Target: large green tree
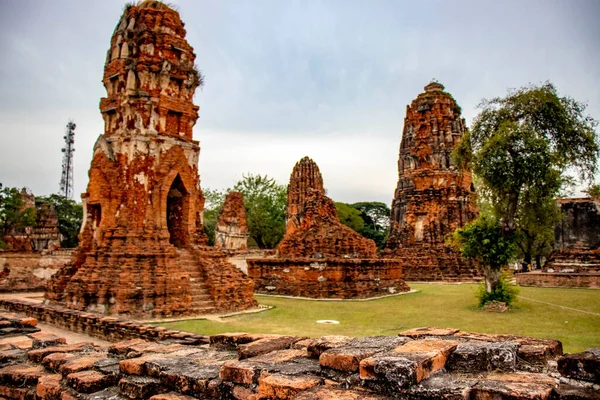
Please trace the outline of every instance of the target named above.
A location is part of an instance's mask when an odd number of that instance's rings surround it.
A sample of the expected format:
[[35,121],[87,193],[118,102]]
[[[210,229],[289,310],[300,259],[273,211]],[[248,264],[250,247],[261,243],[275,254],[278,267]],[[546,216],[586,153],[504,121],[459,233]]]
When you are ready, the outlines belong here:
[[82,205],[61,195],[56,194],[52,194],[47,196],[36,197],[36,203],[44,203],[53,206],[56,212],[58,219],[58,228],[63,237],[61,243],[61,247],[66,248],[76,248],[79,242],[78,235],[81,227],[83,216],[83,212]]
[[471,130],[462,139],[455,154],[459,164],[468,165],[476,175],[480,184],[480,194],[490,202],[494,215],[501,224],[505,236],[516,233],[527,242],[543,244],[551,226],[560,215],[551,206],[551,202],[559,193],[564,184],[569,181],[569,171],[575,171],[581,180],[589,180],[597,171],[600,145],[596,131],[597,121],[585,114],[585,105],[569,97],[560,97],[552,83],[546,83],[538,86],[531,86],[509,91],[507,96],[482,101],[479,107],[482,111],[475,117]]
[[36,211],[35,207],[27,207],[20,189],[9,187],[3,187],[0,182],[0,248],[4,248],[6,245],[2,239],[9,234],[20,233],[27,227],[34,226],[36,219]]
[[379,249],[384,249],[389,231],[391,210],[385,203],[379,202],[360,202],[352,204],[352,206],[361,212],[361,216],[364,222],[364,227],[360,234],[375,241]]
[[361,215],[361,211],[355,208],[351,205],[346,203],[338,202],[334,202],[340,222],[349,227],[355,231],[359,233],[364,229],[364,221]]
[[390,210],[388,206],[380,202],[360,202],[352,204],[343,203],[339,202],[335,202],[335,204],[340,222],[351,228],[364,237],[374,240],[380,250],[385,246],[390,223]]

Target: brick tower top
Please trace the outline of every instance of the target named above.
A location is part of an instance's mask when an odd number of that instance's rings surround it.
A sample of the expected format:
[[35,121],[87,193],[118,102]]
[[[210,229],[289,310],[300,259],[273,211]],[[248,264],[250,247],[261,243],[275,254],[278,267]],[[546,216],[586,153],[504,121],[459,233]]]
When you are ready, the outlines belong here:
[[202,76],[194,65],[195,55],[192,48],[185,39],[186,31],[177,11],[158,1],[147,0],[136,5],[131,5],[126,8],[112,36],[104,70],[103,82],[107,92],[107,97],[101,99],[100,107],[105,123],[105,136],[157,135],[174,137],[184,141],[192,141],[192,129],[198,117],[198,108],[192,102],[196,88],[202,84]]
[[318,166],[311,158],[305,156],[295,164],[292,172],[287,190],[287,214],[286,218],[287,222],[286,229],[286,233],[290,233],[297,229],[302,224],[302,219],[305,213],[306,202],[309,191],[315,191],[325,195],[323,179]]
[[432,82],[425,86],[424,90],[407,108],[399,154],[398,166],[399,178],[392,205],[392,227],[386,249],[394,251],[400,247],[409,245],[430,246],[443,245],[446,235],[470,221],[477,215],[476,199],[470,170],[460,170],[453,162],[452,153],[458,143],[466,132],[466,124],[461,115],[461,109],[451,95],[444,91],[444,86],[437,82]]

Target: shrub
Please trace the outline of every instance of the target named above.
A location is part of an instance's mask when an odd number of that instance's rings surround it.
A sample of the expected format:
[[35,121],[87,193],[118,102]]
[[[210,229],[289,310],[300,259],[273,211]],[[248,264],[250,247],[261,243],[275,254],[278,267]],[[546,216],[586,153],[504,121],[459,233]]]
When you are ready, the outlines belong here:
[[508,307],[516,298],[519,292],[518,288],[510,282],[511,276],[509,272],[503,271],[494,289],[490,292],[486,291],[485,283],[481,284],[478,294],[479,302],[479,306],[482,307],[488,302],[493,301],[503,302],[507,304]]

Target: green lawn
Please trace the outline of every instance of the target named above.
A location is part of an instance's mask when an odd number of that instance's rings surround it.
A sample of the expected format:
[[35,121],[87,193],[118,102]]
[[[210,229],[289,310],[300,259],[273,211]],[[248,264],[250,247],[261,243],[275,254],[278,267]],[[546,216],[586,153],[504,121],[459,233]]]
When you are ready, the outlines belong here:
[[[479,310],[476,305],[475,295],[477,288],[476,284],[453,285],[429,284],[410,284],[420,292],[370,301],[316,301],[278,298],[256,295],[260,304],[271,306],[275,308],[264,312],[227,318],[222,321],[193,320],[161,324],[170,328],[206,334],[232,332],[275,333],[316,337],[336,334],[352,336],[381,335],[393,335],[410,328],[425,326],[452,327],[471,332],[500,333],[547,338],[554,338],[562,340],[565,352],[578,352],[588,348],[600,346],[600,316],[561,308],[520,298],[512,309],[504,313],[492,313]],[[520,289],[519,296],[600,314],[600,290],[584,289],[525,288]],[[323,319],[338,320],[340,325],[318,325],[315,321]]]

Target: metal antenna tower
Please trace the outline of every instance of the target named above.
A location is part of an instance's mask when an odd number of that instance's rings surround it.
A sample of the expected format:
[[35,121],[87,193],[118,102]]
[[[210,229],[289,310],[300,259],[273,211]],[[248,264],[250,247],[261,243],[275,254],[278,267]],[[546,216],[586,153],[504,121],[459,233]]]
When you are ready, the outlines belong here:
[[75,151],[74,144],[74,140],[76,124],[71,119],[66,126],[66,133],[64,137],[65,143],[65,147],[61,149],[64,154],[62,164],[62,172],[60,186],[60,192],[66,199],[72,199],[73,195],[73,152]]

